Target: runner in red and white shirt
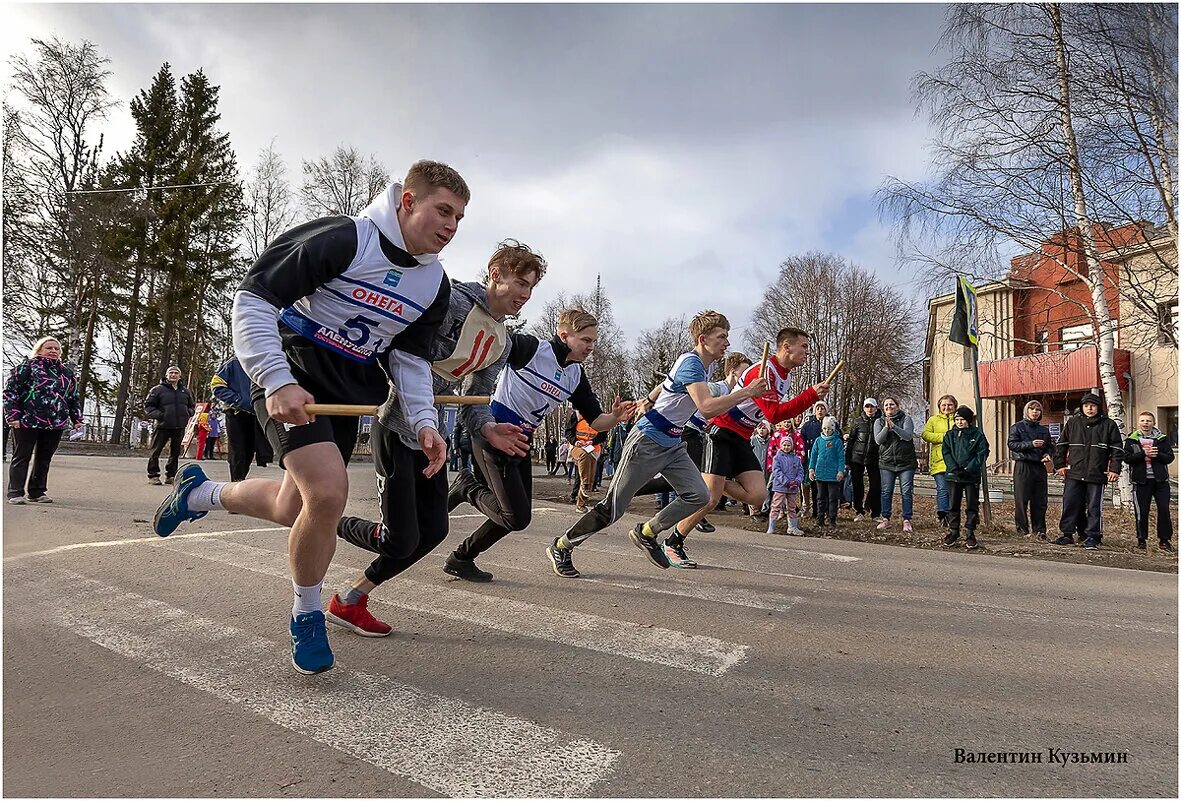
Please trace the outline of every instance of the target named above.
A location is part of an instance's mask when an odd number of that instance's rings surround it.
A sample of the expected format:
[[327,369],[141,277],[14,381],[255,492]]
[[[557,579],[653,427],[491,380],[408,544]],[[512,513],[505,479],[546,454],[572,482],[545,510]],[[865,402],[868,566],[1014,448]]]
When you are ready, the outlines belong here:
[[[743,402],[728,412],[711,419],[708,434],[713,444],[703,468],[703,477],[710,492],[710,502],[698,512],[682,520],[675,528],[675,532],[682,540],[709,511],[715,508],[724,494],[756,509],[761,507],[767,495],[763,467],[751,449],[750,438],[756,426],[765,419],[773,424],[800,414],[829,392],[828,383],[820,383],[791,398],[790,370],[807,363],[810,336],[800,328],[788,327],[780,330],[776,338],[776,351],[767,363],[767,378],[771,385],[766,395]],[[738,385],[747,386],[759,377],[760,365],[755,363],[742,376]]]

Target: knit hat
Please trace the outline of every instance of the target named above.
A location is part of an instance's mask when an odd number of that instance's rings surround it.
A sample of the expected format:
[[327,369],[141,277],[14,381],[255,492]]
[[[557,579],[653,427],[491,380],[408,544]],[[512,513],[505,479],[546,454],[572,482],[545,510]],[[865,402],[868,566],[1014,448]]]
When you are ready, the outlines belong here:
[[823,418],[822,423],[822,432],[835,432],[837,425],[836,417],[830,415]]
[[862,406],[871,405],[877,408],[880,406],[878,402],[875,398],[870,397],[865,399]]
[[1089,392],[1083,396],[1080,404],[1092,403],[1102,408],[1102,401],[1097,394]]
[[974,425],[975,421],[975,412],[967,406],[962,405],[955,411],[955,417],[962,418],[970,425]]

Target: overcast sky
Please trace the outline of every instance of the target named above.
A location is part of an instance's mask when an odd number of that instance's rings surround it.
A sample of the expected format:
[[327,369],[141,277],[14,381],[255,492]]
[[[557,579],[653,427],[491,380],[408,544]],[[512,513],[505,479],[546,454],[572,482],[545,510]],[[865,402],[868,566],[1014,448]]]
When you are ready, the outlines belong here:
[[628,339],[666,317],[713,307],[730,316],[739,348],[742,328],[783,259],[815,248],[841,254],[901,286],[910,280],[895,264],[892,243],[877,218],[871,195],[887,174],[916,179],[926,171],[926,123],[913,112],[909,84],[915,72],[931,67],[945,8],[928,5],[637,6],[505,5],[380,6],[376,5],[6,5],[0,11],[4,52],[27,51],[29,37],[89,38],[110,61],[110,93],[122,102],[104,126],[108,153],[128,147],[134,132],[127,105],[167,60],[178,78],[200,67],[221,90],[222,125],[230,134],[244,175],[272,138],[298,184],[301,163],[347,143],[375,156],[397,177],[418,157],[442,160],[461,170],[474,194],[456,240],[443,253],[450,275],[475,279],[498,240],[513,236],[543,252],[551,268],[530,305],[539,305],[559,290],[588,291],[600,272]]

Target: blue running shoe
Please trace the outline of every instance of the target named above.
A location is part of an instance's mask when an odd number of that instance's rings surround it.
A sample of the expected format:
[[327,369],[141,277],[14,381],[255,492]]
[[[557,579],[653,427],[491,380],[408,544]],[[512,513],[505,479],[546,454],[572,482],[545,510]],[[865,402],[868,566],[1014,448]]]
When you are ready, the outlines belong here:
[[334,657],[328,642],[325,616],[320,610],[307,613],[303,613],[293,618],[290,625],[292,644],[292,663],[296,670],[306,675],[312,675],[331,669],[334,665]]
[[193,463],[182,467],[175,477],[173,490],[163,501],[158,508],[153,521],[154,531],[158,536],[167,537],[177,529],[181,523],[196,520],[206,516],[207,512],[191,512],[188,508],[187,499],[192,490],[209,480],[201,468]]

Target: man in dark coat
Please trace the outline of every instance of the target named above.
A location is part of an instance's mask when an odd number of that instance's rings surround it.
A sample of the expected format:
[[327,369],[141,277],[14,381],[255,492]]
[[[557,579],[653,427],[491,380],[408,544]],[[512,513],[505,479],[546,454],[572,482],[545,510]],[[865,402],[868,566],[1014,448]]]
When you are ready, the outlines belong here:
[[167,368],[165,380],[151,389],[144,401],[145,415],[157,423],[147,467],[148,484],[161,485],[159,457],[166,443],[170,445],[170,454],[165,469],[165,483],[171,484],[177,471],[183,435],[189,420],[193,415],[195,407],[193,396],[181,382],[181,369],[174,365]]
[[[1083,546],[1090,550],[1097,549],[1101,545],[1103,495],[1107,483],[1116,481],[1121,470],[1124,440],[1116,424],[1103,412],[1100,399],[1095,393],[1088,393],[1082,398],[1081,413],[1069,419],[1055,448],[1054,465],[1057,474],[1065,480],[1060,525],[1061,536],[1054,544],[1073,545],[1076,532],[1084,538]],[[1085,514],[1085,530],[1080,531],[1080,517]]]

